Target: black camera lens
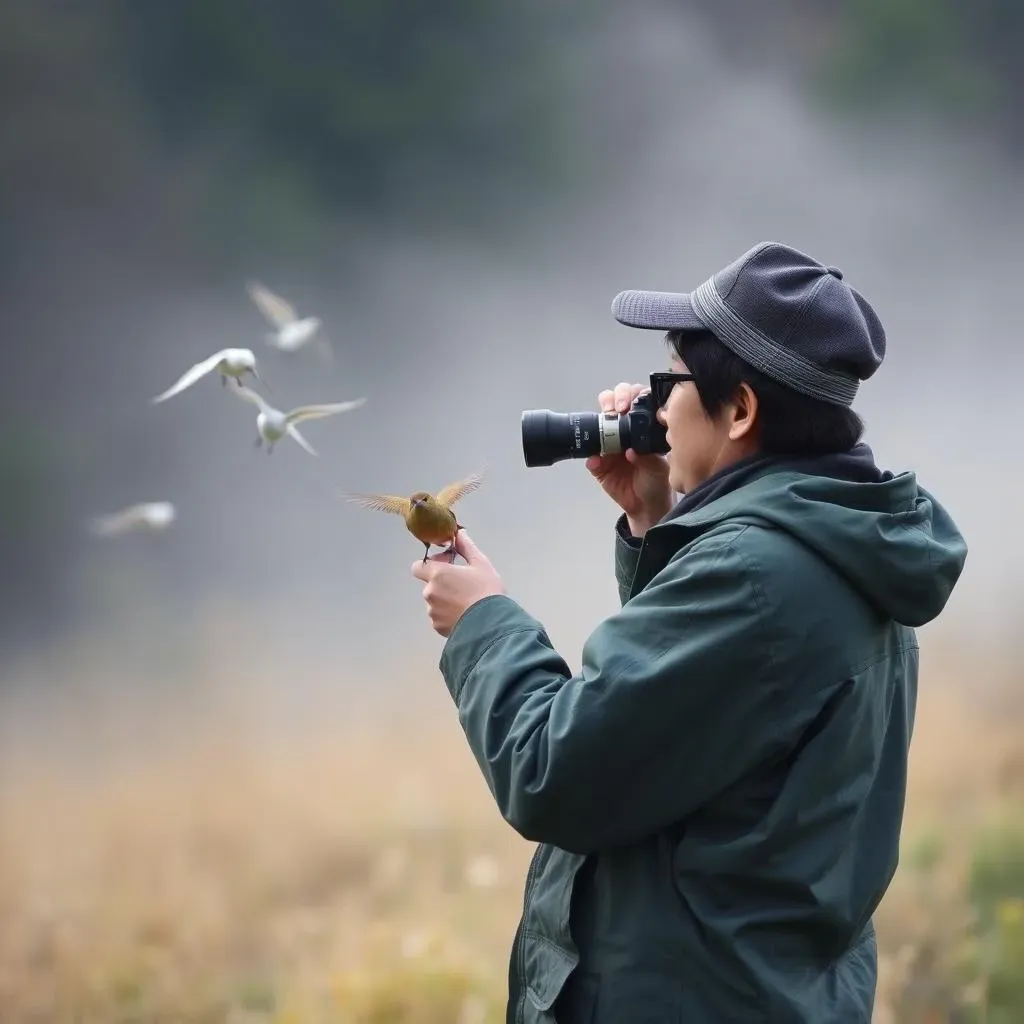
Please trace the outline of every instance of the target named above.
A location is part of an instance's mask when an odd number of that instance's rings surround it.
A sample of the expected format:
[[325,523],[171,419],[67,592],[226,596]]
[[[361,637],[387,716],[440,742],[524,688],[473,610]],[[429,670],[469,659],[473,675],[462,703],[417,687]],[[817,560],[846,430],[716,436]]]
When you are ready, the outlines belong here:
[[547,466],[566,459],[583,459],[596,455],[620,453],[629,447],[630,429],[630,414],[587,412],[556,413],[550,410],[529,410],[522,413],[522,439],[525,462],[528,467]]
[[545,409],[523,411],[521,423],[523,451],[527,467],[547,466],[566,459],[585,458],[602,453],[599,425],[600,413],[592,412],[559,413]]
[[548,466],[565,459],[584,459],[594,455],[618,454],[631,447],[639,453],[664,453],[668,451],[664,428],[656,421],[649,395],[640,395],[634,402],[630,412],[620,415],[613,412],[582,412],[560,413],[545,409],[523,411],[521,421],[523,452],[527,467]]

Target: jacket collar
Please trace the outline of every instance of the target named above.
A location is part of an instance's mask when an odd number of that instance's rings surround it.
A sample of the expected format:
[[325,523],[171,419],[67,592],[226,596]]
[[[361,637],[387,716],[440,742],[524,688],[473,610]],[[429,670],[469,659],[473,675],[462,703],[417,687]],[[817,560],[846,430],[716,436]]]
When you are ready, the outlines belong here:
[[833,455],[800,457],[781,455],[755,455],[728,466],[682,497],[663,519],[645,534],[629,594],[630,598],[643,589],[675,553],[709,527],[728,518],[752,523],[761,521],[756,512],[758,494],[809,474],[834,477],[855,481],[872,482],[891,477],[891,473],[879,470],[869,447],[861,442],[848,452]]

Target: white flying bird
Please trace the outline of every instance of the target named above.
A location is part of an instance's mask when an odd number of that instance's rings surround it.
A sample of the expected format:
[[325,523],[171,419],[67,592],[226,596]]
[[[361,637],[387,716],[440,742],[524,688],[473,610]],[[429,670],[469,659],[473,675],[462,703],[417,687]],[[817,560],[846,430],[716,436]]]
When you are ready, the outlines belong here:
[[258,436],[255,443],[258,448],[265,440],[268,445],[267,452],[271,452],[275,444],[287,434],[314,456],[318,454],[296,428],[296,423],[309,419],[314,419],[341,413],[357,408],[365,403],[365,398],[337,403],[301,406],[285,413],[271,406],[257,393],[239,383],[230,390],[259,408],[257,419]]
[[159,532],[169,527],[177,516],[173,503],[165,501],[137,503],[116,512],[94,518],[91,525],[94,533],[106,537],[119,535],[131,531]]
[[229,376],[238,381],[246,372],[250,372],[265,385],[258,371],[255,356],[252,350],[243,348],[225,348],[195,364],[181,376],[177,382],[161,394],[151,400],[155,403],[159,403],[182,391],[207,374],[215,370],[220,373],[223,386]]
[[[300,318],[292,305],[257,281],[250,281],[245,285],[249,296],[268,322],[275,330],[265,336],[269,345],[285,352],[293,352],[304,346],[316,335],[322,324],[321,318],[314,316]],[[329,342],[321,336],[318,340],[319,348],[328,361],[333,360],[333,352]]]

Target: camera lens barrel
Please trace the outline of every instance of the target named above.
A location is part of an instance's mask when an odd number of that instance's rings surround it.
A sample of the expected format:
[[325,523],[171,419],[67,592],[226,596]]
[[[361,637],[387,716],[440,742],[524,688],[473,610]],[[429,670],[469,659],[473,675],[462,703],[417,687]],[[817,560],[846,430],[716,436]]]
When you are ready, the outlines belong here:
[[628,448],[630,414],[599,413],[597,426],[599,431],[600,447],[600,454],[620,454]]
[[558,413],[545,409],[526,410],[521,415],[522,444],[527,467],[549,466],[559,461],[622,453],[631,448],[640,454],[666,454],[669,450],[665,427],[657,420],[657,411],[649,394],[641,394],[633,401],[630,411],[621,415],[613,412],[584,412]]
[[583,459],[596,455],[621,453],[629,446],[629,414],[602,413],[590,411],[583,412],[559,413],[545,409],[523,411],[521,421],[522,442],[525,462],[528,467],[546,466],[568,459]]

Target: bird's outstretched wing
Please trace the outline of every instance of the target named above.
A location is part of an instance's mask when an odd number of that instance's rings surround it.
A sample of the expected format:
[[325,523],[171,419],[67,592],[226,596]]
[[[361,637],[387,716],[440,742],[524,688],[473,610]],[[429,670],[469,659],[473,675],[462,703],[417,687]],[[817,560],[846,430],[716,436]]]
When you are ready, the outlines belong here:
[[289,435],[302,447],[310,454],[314,456],[318,456],[317,452],[299,431],[293,423],[288,423],[286,428]]
[[443,505],[450,506],[454,504],[464,496],[476,490],[483,481],[483,474],[478,472],[458,481],[449,484],[440,490],[436,496],[438,501]]
[[411,503],[408,498],[382,494],[353,494],[343,493],[343,497],[348,501],[362,506],[366,508],[399,515],[406,517],[411,513]]
[[240,383],[236,383],[228,389],[243,399],[256,406],[263,412],[268,412],[271,408],[259,393],[252,390]]
[[92,532],[100,536],[114,536],[136,528],[161,529],[169,525],[175,517],[174,506],[168,502],[141,502],[126,507],[116,512],[94,517],[90,524]]
[[131,528],[139,522],[139,515],[141,510],[139,506],[132,506],[120,511],[94,517],[91,521],[90,525],[92,532],[99,536],[114,536]]
[[159,403],[178,393],[188,387],[206,374],[212,371],[225,356],[228,350],[223,348],[206,359],[196,363],[180,377],[178,381],[165,391],[152,399],[152,403]]
[[245,287],[251,299],[268,321],[279,329],[288,323],[296,319],[295,309],[285,300],[268,289],[258,281],[248,281]]
[[286,418],[288,423],[296,423],[309,419],[320,418],[349,411],[362,406],[366,401],[366,397],[338,403],[311,405],[298,407],[288,412]]

